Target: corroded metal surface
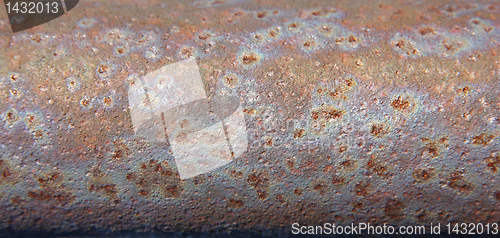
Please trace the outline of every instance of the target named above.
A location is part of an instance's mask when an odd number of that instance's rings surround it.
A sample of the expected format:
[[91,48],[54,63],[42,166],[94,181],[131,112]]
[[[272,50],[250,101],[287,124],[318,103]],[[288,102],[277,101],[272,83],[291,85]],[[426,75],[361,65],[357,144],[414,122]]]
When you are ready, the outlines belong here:
[[[12,34],[4,10],[0,11],[0,152],[0,229],[67,232],[76,231],[183,231],[276,230],[288,233],[293,222],[316,225],[328,222],[347,224],[354,222],[389,223],[394,225],[428,224],[432,222],[500,222],[500,151],[500,54],[500,4],[496,1],[317,1],[255,1],[229,0],[185,1],[144,1],[82,2],[68,14],[34,29]],[[240,157],[218,169],[191,179],[180,180],[168,144],[148,142],[134,135],[127,93],[130,86],[146,74],[162,67],[195,56],[207,94],[237,96],[245,113],[249,149]]]

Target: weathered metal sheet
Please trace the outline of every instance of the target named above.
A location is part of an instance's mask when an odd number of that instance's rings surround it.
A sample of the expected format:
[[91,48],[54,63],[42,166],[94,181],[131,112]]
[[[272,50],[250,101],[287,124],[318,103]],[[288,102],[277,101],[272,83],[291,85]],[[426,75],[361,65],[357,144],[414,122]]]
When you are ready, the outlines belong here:
[[[498,1],[301,1],[186,0],[176,1],[82,1],[70,12],[41,26],[13,34],[4,11],[0,11],[0,229],[15,232],[101,232],[107,234],[123,231],[168,232],[274,232],[290,234],[292,224],[319,225],[326,223],[347,224],[363,222],[374,224],[410,225],[457,222],[500,223],[500,138],[500,5]],[[207,97],[230,96],[238,98],[245,117],[248,146],[246,151],[226,165],[189,179],[180,179],[170,145],[166,142],[153,142],[135,134],[128,91],[146,75],[167,65],[192,58],[196,60]]]

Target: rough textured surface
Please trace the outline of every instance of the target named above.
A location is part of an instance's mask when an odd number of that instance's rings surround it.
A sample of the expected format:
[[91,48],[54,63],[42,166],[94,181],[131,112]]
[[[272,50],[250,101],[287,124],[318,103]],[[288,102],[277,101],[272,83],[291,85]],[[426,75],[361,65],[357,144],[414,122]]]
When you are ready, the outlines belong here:
[[[42,26],[12,35],[4,10],[0,10],[0,229],[16,231],[66,232],[169,231],[227,232],[233,230],[289,233],[292,222],[307,224],[366,222],[415,225],[436,222],[500,222],[500,216],[500,71],[500,4],[496,1],[371,1],[257,1],[225,0],[183,1],[144,1],[82,2],[71,12]],[[249,143],[248,151],[235,161],[210,173],[180,181],[168,145],[149,143],[134,136],[128,109],[127,92],[129,85],[152,70],[190,57],[196,58],[208,95],[229,95],[239,97],[246,115]]]

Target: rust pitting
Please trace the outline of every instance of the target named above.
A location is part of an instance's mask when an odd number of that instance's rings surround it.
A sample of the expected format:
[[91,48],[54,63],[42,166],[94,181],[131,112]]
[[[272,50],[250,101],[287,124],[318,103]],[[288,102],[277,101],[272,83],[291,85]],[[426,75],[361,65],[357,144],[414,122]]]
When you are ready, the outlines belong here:
[[56,204],[62,206],[67,206],[73,203],[76,199],[71,190],[67,189],[64,183],[64,178],[62,174],[56,171],[43,174],[35,177],[39,184],[39,188],[29,190],[26,195],[28,198],[43,202],[47,202]]
[[371,125],[370,133],[374,136],[377,137],[381,137],[388,133],[388,129],[386,125],[383,123],[379,123]]
[[321,118],[328,120],[328,121],[341,118],[344,113],[344,111],[337,109],[331,106],[327,106],[329,107],[324,107],[313,109],[313,111],[311,113],[311,117],[313,120],[317,120]]
[[384,210],[386,215],[392,219],[396,220],[401,218],[405,216],[404,210],[406,207],[406,205],[400,200],[396,199],[392,199],[387,202]]
[[269,194],[269,178],[266,172],[253,172],[252,174],[248,175],[246,180],[249,185],[255,190],[259,198],[263,200],[268,198]]
[[475,135],[472,139],[472,143],[475,145],[481,145],[485,146],[495,138],[495,136],[490,134],[484,133],[481,134],[476,136]]
[[498,168],[500,165],[500,156],[495,156],[493,155],[486,159],[485,159],[487,166],[490,170],[490,171],[495,173],[498,172]]
[[410,107],[410,102],[408,100],[404,99],[400,96],[399,95],[396,99],[391,102],[391,106],[395,109],[399,110],[404,111],[408,110]]
[[6,161],[4,159],[0,159],[0,174],[1,172],[0,181],[0,185],[4,184],[5,183],[15,183],[19,176],[17,171]]
[[[17,231],[34,224],[40,230],[46,230],[44,220],[51,219],[50,228],[72,219],[75,229],[90,227],[115,230],[172,231],[233,229],[252,230],[256,228],[288,230],[293,222],[318,224],[331,217],[337,224],[364,222],[380,223],[389,220],[394,224],[444,222],[451,219],[484,222],[498,218],[499,189],[489,178],[498,174],[496,102],[498,87],[498,20],[492,17],[499,11],[496,4],[437,4],[428,0],[406,9],[397,2],[381,3],[368,2],[361,8],[340,2],[333,9],[325,3],[289,2],[286,8],[277,7],[280,2],[259,6],[243,1],[197,1],[193,4],[141,5],[149,13],[141,17],[131,12],[133,3],[102,2],[98,18],[92,9],[71,15],[63,25],[56,21],[32,30],[24,35],[0,39],[0,63],[4,66],[0,72],[1,141],[0,184],[3,202],[1,213],[14,218],[3,222]],[[171,155],[163,144],[147,143],[135,138],[128,114],[126,88],[139,81],[140,76],[173,62],[192,57],[196,58],[207,92],[235,95],[241,98],[249,135],[249,149],[243,156],[220,170],[181,182],[170,161]],[[123,14],[112,19],[107,16],[118,10]],[[465,167],[464,172],[447,169]]]
[[137,190],[137,193],[143,196],[147,196],[153,193],[158,196],[165,198],[177,198],[181,195],[182,189],[180,186],[180,180],[177,172],[172,169],[168,163],[164,162],[158,162],[152,159],[148,162],[142,163],[136,172],[127,173],[126,178],[129,181],[135,184]]
[[417,169],[413,172],[413,176],[417,181],[422,182],[428,181],[434,177],[435,175],[435,170],[432,168],[420,168],[422,169]]
[[460,192],[470,192],[473,188],[473,187],[472,183],[466,181],[464,177],[463,172],[459,171],[458,171],[451,173],[447,179],[447,183],[448,187]]
[[393,173],[389,171],[389,166],[384,164],[381,161],[380,163],[380,159],[369,159],[366,165],[366,169],[368,170],[368,175],[373,174],[373,173],[381,177],[387,178],[393,176]]

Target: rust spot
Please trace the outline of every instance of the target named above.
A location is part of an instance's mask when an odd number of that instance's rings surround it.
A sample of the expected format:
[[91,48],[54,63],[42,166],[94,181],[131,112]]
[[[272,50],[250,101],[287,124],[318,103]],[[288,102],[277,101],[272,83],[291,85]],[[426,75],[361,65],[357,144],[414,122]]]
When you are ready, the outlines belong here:
[[281,201],[279,202],[284,202],[284,199],[282,194],[278,194],[277,196],[276,194],[276,200]]
[[423,27],[419,29],[418,32],[423,36],[430,34],[434,34],[433,35],[436,33],[434,29],[429,27]]
[[492,156],[486,159],[487,164],[487,168],[488,166],[492,172],[497,172],[498,170],[498,168],[496,167],[500,166],[500,156]]
[[17,179],[15,178],[14,177],[14,172],[13,172],[8,164],[2,160],[0,160],[0,173],[1,171],[0,183],[4,182],[5,181],[14,181]]
[[318,88],[317,91],[317,93],[321,95],[321,94],[325,93],[324,92],[323,88]]
[[265,199],[269,196],[267,190],[269,186],[269,180],[267,174],[268,173],[262,172],[258,173],[254,172],[247,177],[247,181],[251,187],[253,187],[256,191],[258,195],[259,199]]
[[10,90],[10,92],[12,96],[17,97],[20,95],[18,91],[19,90],[14,89],[12,90]]
[[100,65],[98,68],[98,73],[102,74],[106,74],[108,72],[109,68],[105,65]]
[[311,47],[314,43],[311,41],[307,41],[302,45],[305,47]]
[[405,42],[402,40],[401,40],[396,43],[396,47],[401,48],[399,49],[403,49],[405,46]]
[[107,184],[91,184],[89,187],[89,191],[92,192],[104,192],[106,195],[111,196],[115,196],[117,192],[117,189],[115,184],[109,183]]
[[12,173],[9,168],[5,168],[5,170],[4,168],[2,172],[2,176],[3,178],[7,178],[13,175],[12,174]]
[[371,172],[369,173],[374,173],[381,177],[386,177],[391,176],[391,175],[387,169],[387,167],[381,164],[381,163],[371,159],[367,162],[366,168]]
[[[125,53],[125,50],[122,48],[118,48],[116,51],[117,53],[121,55]],[[75,82],[70,82],[73,83]]]
[[240,208],[244,206],[244,202],[240,200],[237,200],[232,198],[227,201],[227,205],[232,208]]
[[35,117],[32,115],[27,115],[26,118],[26,122],[30,123],[28,124],[33,124],[34,120],[35,122]]
[[329,90],[327,94],[330,98],[334,99],[340,97],[341,95],[341,93],[339,89],[332,89],[334,90]]
[[326,191],[326,186],[325,184],[321,182],[321,183],[316,184],[313,189],[315,191],[320,194],[324,194]]
[[385,210],[384,210],[386,215],[394,219],[396,219],[400,218],[404,215],[404,211],[405,207],[406,207],[402,201],[398,200],[391,200],[386,203]]
[[121,140],[117,140],[113,141],[113,143],[116,148],[116,149],[112,154],[112,158],[115,159],[120,159],[125,158],[130,155],[130,150],[125,143]]
[[13,124],[18,120],[17,113],[14,112],[16,111],[11,111],[13,110],[7,112],[5,118],[6,116],[6,122],[9,124]]
[[226,3],[226,1],[220,0],[216,0],[212,2],[212,5],[217,5]]
[[322,26],[321,30],[325,32],[330,32],[332,30],[330,26],[326,25]]
[[326,13],[322,10],[317,10],[319,11],[315,11],[311,13],[312,15],[317,16],[321,16],[325,14]]
[[439,156],[439,152],[435,142],[431,143],[427,143],[423,148],[423,152],[422,150],[421,156],[426,156],[426,154],[427,154],[434,158],[438,156]]
[[497,191],[494,195],[496,199],[500,201],[500,191]]
[[463,179],[463,174],[460,172],[453,172],[449,177],[447,183],[450,188],[457,190],[461,192],[465,192],[470,191],[473,189],[472,184],[467,182]]
[[270,30],[268,33],[270,37],[276,38],[276,37],[280,35],[280,33],[274,30]]
[[355,213],[359,212],[363,210],[363,204],[362,202],[359,202],[355,203],[352,207],[352,212],[356,212]]
[[56,172],[54,172],[49,174],[42,177],[38,178],[38,182],[42,184],[48,184],[57,183],[62,181],[62,177],[60,173]]
[[247,65],[248,65],[256,63],[260,60],[258,56],[254,54],[247,54],[249,55],[244,55],[242,58],[242,62]]
[[91,176],[92,181],[89,184],[88,190],[93,193],[98,193],[103,194],[108,197],[114,199],[115,205],[116,203],[116,194],[118,193],[118,189],[116,185],[113,183],[108,181],[108,176],[104,172],[99,169],[99,167],[96,167],[89,172],[89,173],[92,177]]
[[379,124],[373,124],[371,128],[371,131],[370,131],[372,135],[377,136],[381,136],[385,134],[386,133],[385,126],[385,125],[381,123]]
[[368,194],[368,190],[369,184],[367,182],[361,181],[362,182],[358,182],[355,186],[355,191],[357,196],[367,196]]
[[273,139],[271,138],[266,138],[265,142],[265,146],[266,146],[270,147],[273,146]]
[[476,25],[482,24],[480,23],[482,22],[478,19],[474,19],[473,21],[472,19],[472,23]]
[[420,211],[422,210],[417,211],[420,212],[416,217],[418,220],[422,222],[427,221],[428,217],[427,212],[424,210]]
[[230,88],[234,88],[238,83],[238,78],[233,74],[229,74],[231,75],[226,75],[224,78],[224,84]]
[[35,139],[39,139],[42,138],[44,133],[43,132],[41,129],[39,129],[33,132],[33,135]]
[[258,13],[257,12],[257,17],[260,18],[264,18],[269,14],[267,12],[263,11]]
[[243,176],[243,172],[234,170],[231,170],[230,173],[231,177],[241,179]]
[[15,73],[14,73],[10,75],[10,79],[14,82],[16,82],[20,77],[21,76]]
[[399,110],[405,110],[409,108],[410,106],[410,102],[407,100],[402,99],[399,95],[397,99],[392,101],[391,104],[392,107]]
[[467,86],[466,86],[462,88],[457,90],[457,93],[461,94],[468,95],[468,94],[470,90],[471,89]]
[[104,105],[107,107],[111,107],[113,104],[113,100],[111,96],[106,96],[103,100]]
[[487,26],[486,25],[483,29],[486,33],[490,33],[493,29],[493,27]]
[[180,128],[184,129],[188,127],[190,124],[189,120],[185,119],[183,120],[182,120],[180,124]]
[[27,196],[30,198],[40,201],[51,201],[56,202],[60,204],[63,204],[70,203],[75,200],[75,198],[71,193],[63,191],[56,192],[51,189],[44,189],[42,190],[33,190],[28,192]]
[[243,112],[249,115],[254,115],[256,112],[254,108],[246,108],[242,110],[244,111]]
[[180,194],[180,190],[179,186],[175,185],[173,185],[166,187],[166,189],[167,193],[173,197],[178,197]]
[[180,52],[182,56],[184,56],[186,58],[190,58],[194,55],[195,51],[194,48],[185,46],[183,47],[182,47]]
[[418,169],[414,171],[413,176],[416,180],[421,181],[427,181],[432,178],[434,177],[434,169],[430,168],[431,169]]
[[303,138],[301,137],[305,136],[306,133],[304,129],[296,129],[293,134],[294,134],[294,139]]
[[288,27],[288,28],[292,30],[293,29],[294,30],[298,28],[299,28],[299,24],[295,22],[293,22],[289,24]]
[[443,41],[442,42],[443,46],[445,47],[446,51],[450,51],[451,52],[456,50],[455,46],[451,43],[445,40]]
[[101,178],[105,176],[105,173],[104,173],[97,167],[93,169],[89,172],[92,177],[97,178]]
[[206,40],[210,38],[210,34],[208,33],[202,33],[198,35],[198,38],[201,40]]
[[350,167],[352,164],[351,160],[346,160],[342,162],[341,161],[341,165],[345,167]]
[[[200,185],[204,184],[205,180],[205,178],[199,176],[194,179],[193,180],[193,184],[197,186]],[[236,176],[240,175],[238,174],[243,172],[241,172],[232,171],[234,172],[234,177],[235,176]],[[233,173],[231,173],[232,174],[233,176]]]
[[114,151],[111,156],[114,159],[118,159],[116,160],[122,159],[123,155],[123,151],[120,149],[115,151]]
[[81,106],[85,107],[83,108],[88,108],[90,104],[90,100],[87,98],[82,98],[80,102]]
[[178,186],[180,178],[179,178],[178,174],[173,171],[167,162],[158,162],[152,159],[149,162],[140,164],[140,170],[135,173],[131,173],[127,174],[127,180],[134,183],[137,187],[138,193],[145,196],[152,194],[157,194],[162,197],[167,198],[175,198],[179,197],[182,189]]
[[357,42],[357,38],[356,38],[353,36],[349,36],[348,40],[350,43],[355,42]]
[[298,196],[301,196],[303,193],[302,189],[298,188],[297,187],[294,191],[294,194]]
[[488,143],[495,138],[495,136],[488,134],[483,133],[481,134],[473,137],[473,144],[477,145],[481,145],[485,146]]
[[16,197],[11,199],[11,203],[14,204],[18,205],[26,202],[25,201],[25,200],[20,197],[21,196],[16,196]]
[[294,159],[290,158],[287,158],[285,161],[285,163],[288,169],[292,169],[293,168],[295,164]]
[[188,135],[187,133],[182,132],[180,133],[176,136],[177,140],[177,141],[182,142],[183,142],[187,141]]
[[341,110],[336,109],[330,106],[329,107],[325,107],[314,109],[313,108],[312,115],[313,116],[311,116],[313,120],[317,120],[321,118],[324,118],[328,120],[336,119],[341,118],[344,112]]
[[356,84],[353,78],[349,77],[350,78],[345,78],[343,82],[347,88],[351,88],[356,85]]

